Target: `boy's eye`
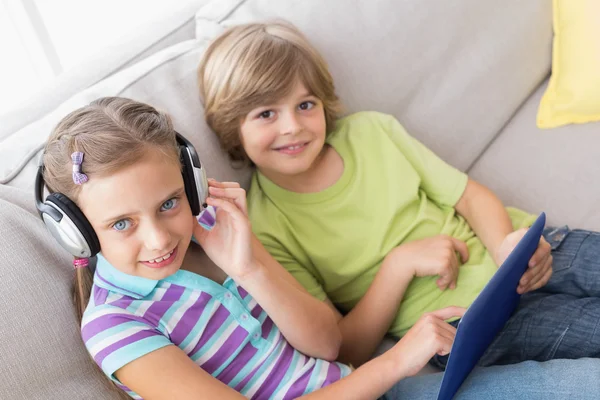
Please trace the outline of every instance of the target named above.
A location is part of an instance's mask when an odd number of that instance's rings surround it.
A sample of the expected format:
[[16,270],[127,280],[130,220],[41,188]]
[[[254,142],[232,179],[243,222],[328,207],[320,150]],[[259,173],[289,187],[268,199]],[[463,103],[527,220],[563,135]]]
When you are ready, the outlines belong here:
[[116,222],[112,225],[112,228],[118,231],[123,231],[127,229],[131,226],[131,221],[127,219],[123,219]]
[[310,101],[306,101],[304,102],[303,102],[298,106],[300,110],[304,110],[304,111],[312,109],[314,106],[315,105],[314,102]]
[[263,119],[267,119],[271,118],[274,114],[274,112],[270,110],[268,110],[261,112],[258,116],[258,118]]
[[173,198],[164,202],[162,206],[161,207],[161,211],[167,211],[172,209],[176,207],[178,203],[178,199],[177,198]]

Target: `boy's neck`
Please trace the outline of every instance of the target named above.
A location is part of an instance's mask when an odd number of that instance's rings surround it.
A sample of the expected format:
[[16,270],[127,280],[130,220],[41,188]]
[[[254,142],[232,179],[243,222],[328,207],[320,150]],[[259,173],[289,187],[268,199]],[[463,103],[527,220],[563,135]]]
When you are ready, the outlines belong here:
[[336,150],[332,146],[325,144],[321,152],[308,170],[300,174],[292,175],[285,175],[273,173],[266,171],[259,171],[267,178],[280,187],[286,190],[297,193],[318,193],[334,185],[341,177],[344,171],[344,163],[342,158]]

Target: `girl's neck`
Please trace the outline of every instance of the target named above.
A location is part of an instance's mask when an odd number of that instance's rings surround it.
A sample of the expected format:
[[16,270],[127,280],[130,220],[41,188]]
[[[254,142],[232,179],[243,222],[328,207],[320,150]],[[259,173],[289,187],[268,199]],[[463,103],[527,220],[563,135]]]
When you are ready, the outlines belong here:
[[278,186],[289,191],[297,193],[317,193],[330,187],[338,181],[344,172],[344,163],[342,158],[332,146],[325,144],[319,155],[314,161],[308,170],[296,175],[284,175],[261,170],[262,174]]
[[193,242],[191,242],[185,255],[181,269],[192,272],[214,281],[219,284],[223,284],[227,276],[224,271],[217,266],[206,254],[201,247],[201,246]]

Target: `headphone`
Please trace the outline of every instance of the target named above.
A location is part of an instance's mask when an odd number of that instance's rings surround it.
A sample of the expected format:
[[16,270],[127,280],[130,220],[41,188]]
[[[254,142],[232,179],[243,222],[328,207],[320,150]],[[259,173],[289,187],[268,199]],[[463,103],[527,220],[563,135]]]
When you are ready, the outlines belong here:
[[[97,236],[90,223],[78,206],[66,196],[61,193],[52,193],[42,202],[43,191],[45,184],[43,177],[43,158],[41,156],[35,183],[35,196],[36,206],[41,218],[55,240],[66,250],[75,257],[82,258],[89,258],[95,256],[100,250],[100,244]],[[208,184],[205,171],[200,162],[197,152],[191,143],[176,131],[176,138],[180,151],[180,159],[182,166],[182,173],[186,195],[190,205],[193,215],[197,216],[206,206],[205,202],[208,195]]]

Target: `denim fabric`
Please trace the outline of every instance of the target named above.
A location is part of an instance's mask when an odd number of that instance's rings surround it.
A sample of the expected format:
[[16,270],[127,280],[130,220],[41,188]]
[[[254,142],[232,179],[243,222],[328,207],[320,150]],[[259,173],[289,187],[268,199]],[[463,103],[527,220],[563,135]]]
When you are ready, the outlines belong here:
[[[554,360],[546,362],[539,362],[529,361],[507,366],[476,367],[463,384],[455,397],[456,400],[505,400],[509,399],[528,400],[597,400],[600,395],[600,360],[587,358],[578,360]],[[415,400],[429,400],[436,399],[441,382],[443,372],[433,374],[413,377],[402,380],[387,392],[381,399],[386,400],[406,399]]]
[[[543,361],[560,358],[573,359],[587,357],[600,358],[600,233],[581,230],[570,230],[566,227],[544,229],[544,237],[552,246],[553,264],[553,275],[547,285],[535,291],[523,295],[515,312],[479,361],[479,366],[510,364],[528,360]],[[429,363],[444,370],[448,356],[436,356]]]
[[553,276],[545,287],[523,295],[516,311],[483,356],[479,363],[483,366],[514,363],[525,360],[543,361],[561,358],[572,359],[586,357],[600,358],[600,233],[580,230],[566,231],[559,231],[547,229],[544,236],[553,248]]

